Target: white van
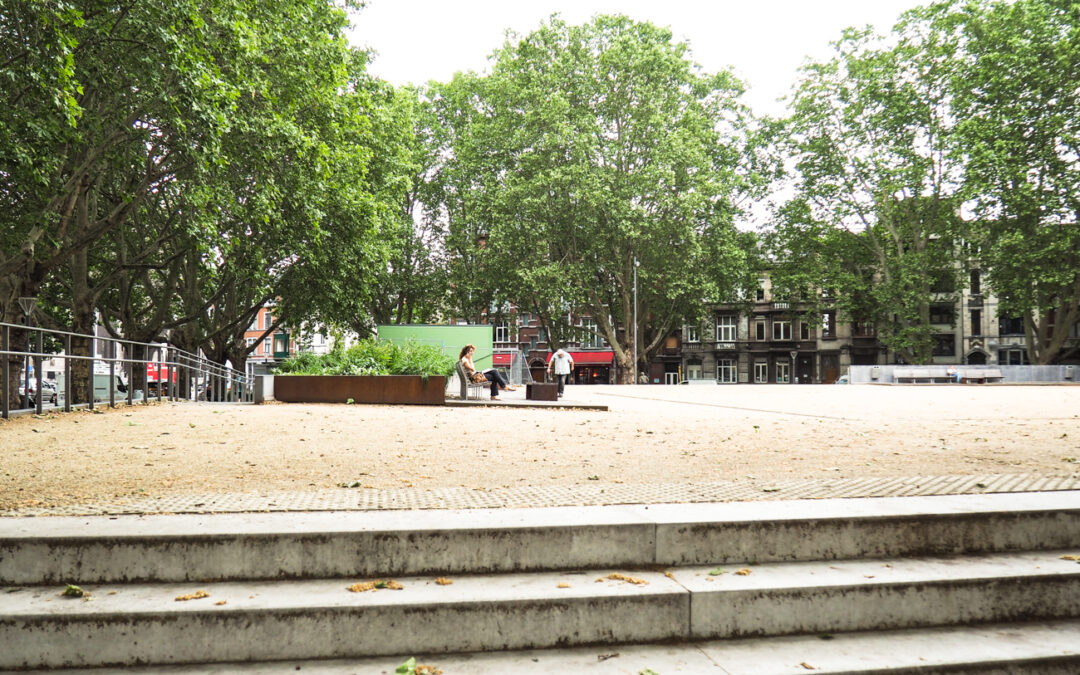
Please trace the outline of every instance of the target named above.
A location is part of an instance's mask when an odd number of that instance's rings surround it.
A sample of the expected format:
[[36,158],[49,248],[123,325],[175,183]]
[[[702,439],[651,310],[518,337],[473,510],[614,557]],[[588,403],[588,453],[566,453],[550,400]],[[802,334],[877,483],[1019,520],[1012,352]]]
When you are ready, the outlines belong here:
[[[106,374],[94,373],[94,402],[107,402],[109,398],[109,382],[110,376]],[[114,398],[117,402],[127,399],[127,386],[119,375],[113,377],[112,385]],[[57,406],[63,406],[65,401],[65,373],[58,373],[56,381],[57,395]],[[143,391],[134,391],[132,400],[141,400],[143,396]]]

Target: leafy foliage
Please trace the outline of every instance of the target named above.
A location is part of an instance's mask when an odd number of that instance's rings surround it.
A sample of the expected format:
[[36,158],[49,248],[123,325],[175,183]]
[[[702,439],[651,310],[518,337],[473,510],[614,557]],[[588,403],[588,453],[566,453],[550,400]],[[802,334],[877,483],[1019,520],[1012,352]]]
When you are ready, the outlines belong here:
[[275,369],[276,374],[289,375],[419,375],[424,376],[439,375],[448,376],[454,372],[455,360],[444,354],[438,347],[410,342],[403,344],[367,339],[346,349],[337,345],[328,353],[319,355],[308,352],[300,354],[278,365]]

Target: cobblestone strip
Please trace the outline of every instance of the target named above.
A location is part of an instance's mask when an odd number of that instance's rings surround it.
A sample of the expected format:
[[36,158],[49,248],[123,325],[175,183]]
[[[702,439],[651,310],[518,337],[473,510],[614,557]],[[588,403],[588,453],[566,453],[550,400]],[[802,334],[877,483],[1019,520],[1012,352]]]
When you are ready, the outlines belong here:
[[633,504],[680,503],[905,496],[1080,490],[1080,476],[1044,476],[1025,474],[979,476],[927,476],[903,478],[863,478],[820,480],[792,480],[768,482],[720,482],[696,484],[605,485],[585,486],[532,486],[491,489],[444,488],[346,489],[254,494],[228,493],[149,497],[90,504],[30,508],[0,513],[4,517],[22,516],[256,512],[504,508]]

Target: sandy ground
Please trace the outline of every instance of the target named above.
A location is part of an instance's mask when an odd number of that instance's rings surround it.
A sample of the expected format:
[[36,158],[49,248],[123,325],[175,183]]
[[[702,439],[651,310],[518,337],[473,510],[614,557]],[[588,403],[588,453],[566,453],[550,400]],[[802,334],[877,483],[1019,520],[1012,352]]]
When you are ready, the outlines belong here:
[[[894,477],[1023,473],[1051,476],[1080,475],[1080,386],[898,386],[767,385],[722,387],[702,385],[674,387],[569,386],[565,402],[608,404],[609,412],[551,409],[275,404],[167,403],[104,411],[17,417],[0,423],[0,511],[30,506],[58,506],[134,496],[164,496],[193,493],[323,489],[354,481],[371,488],[497,487],[618,483],[641,484],[840,477]],[[518,391],[503,398],[524,398]]]

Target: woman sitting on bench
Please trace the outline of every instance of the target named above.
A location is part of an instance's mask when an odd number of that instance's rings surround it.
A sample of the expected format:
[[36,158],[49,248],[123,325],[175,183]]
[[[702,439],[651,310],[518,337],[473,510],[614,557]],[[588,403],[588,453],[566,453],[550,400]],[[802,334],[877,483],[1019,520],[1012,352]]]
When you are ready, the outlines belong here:
[[466,375],[471,381],[479,383],[486,381],[491,382],[491,400],[498,400],[498,393],[500,389],[515,390],[501,373],[495,369],[489,369],[481,373],[477,372],[473,362],[472,356],[475,350],[474,345],[468,344],[462,348],[459,358]]

